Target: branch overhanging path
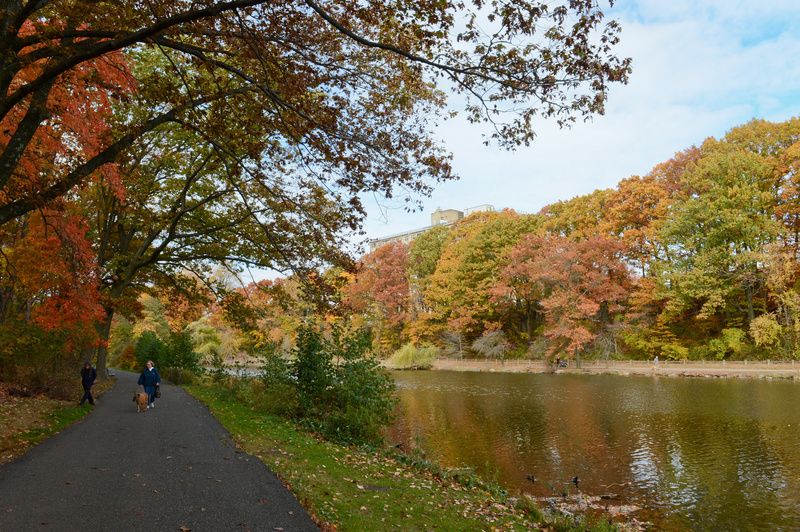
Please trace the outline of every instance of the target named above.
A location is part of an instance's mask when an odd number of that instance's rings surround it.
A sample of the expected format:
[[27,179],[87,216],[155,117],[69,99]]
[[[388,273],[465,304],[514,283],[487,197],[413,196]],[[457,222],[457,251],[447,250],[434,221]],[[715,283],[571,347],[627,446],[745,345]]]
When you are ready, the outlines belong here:
[[190,529],[195,531],[212,530],[318,530],[307,513],[293,496],[260,460],[237,449],[230,436],[201,404],[180,388],[162,383],[163,392],[154,409],[138,415],[132,400],[138,375],[118,371],[118,381],[112,390],[101,396],[95,409],[86,419],[34,448],[20,459],[0,467],[0,530],[121,530],[140,531]]

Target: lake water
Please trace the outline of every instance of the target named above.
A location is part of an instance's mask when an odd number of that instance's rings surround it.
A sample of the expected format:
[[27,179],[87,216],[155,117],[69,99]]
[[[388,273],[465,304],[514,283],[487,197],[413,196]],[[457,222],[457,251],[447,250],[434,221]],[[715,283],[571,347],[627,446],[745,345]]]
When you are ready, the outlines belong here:
[[553,375],[430,371],[422,372],[394,372],[398,386],[401,413],[389,436],[392,441],[421,446],[431,457],[450,467],[469,466],[513,492],[523,491],[540,497],[577,492],[570,480],[577,475],[580,492],[591,495],[617,494],[617,502],[644,507],[633,516],[653,522],[659,529],[730,530],[800,530],[800,383],[785,381],[703,379],[598,375]]

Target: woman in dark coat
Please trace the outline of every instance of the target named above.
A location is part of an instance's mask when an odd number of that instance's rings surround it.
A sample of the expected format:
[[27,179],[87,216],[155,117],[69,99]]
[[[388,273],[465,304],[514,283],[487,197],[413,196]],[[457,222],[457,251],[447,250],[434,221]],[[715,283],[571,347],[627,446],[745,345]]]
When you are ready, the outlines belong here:
[[160,376],[154,366],[153,361],[147,361],[146,366],[138,380],[138,384],[144,387],[145,392],[148,394],[149,400],[148,408],[154,408],[154,404],[156,388],[160,385]]
[[97,376],[96,371],[92,366],[90,362],[86,361],[81,371],[82,387],[83,385],[84,392],[83,396],[79,404],[82,405],[88,400],[91,405],[96,404],[91,393],[91,388]]

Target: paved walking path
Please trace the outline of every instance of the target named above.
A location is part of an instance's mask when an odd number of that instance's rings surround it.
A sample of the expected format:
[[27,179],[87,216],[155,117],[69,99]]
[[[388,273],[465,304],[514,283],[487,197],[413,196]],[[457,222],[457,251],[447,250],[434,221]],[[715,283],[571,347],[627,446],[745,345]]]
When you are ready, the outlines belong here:
[[151,410],[138,414],[132,401],[137,375],[119,371],[117,385],[99,399],[94,411],[84,420],[31,450],[20,459],[0,467],[0,531],[177,531],[189,529],[193,531],[295,531],[318,530],[294,497],[258,459],[237,449],[229,436],[204,406],[181,389],[170,385],[162,385],[162,397]]

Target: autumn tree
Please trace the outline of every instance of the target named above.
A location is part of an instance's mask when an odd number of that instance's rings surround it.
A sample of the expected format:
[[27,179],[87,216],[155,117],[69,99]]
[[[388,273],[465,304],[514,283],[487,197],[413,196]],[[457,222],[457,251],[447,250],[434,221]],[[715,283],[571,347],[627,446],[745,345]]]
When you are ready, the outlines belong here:
[[550,352],[565,357],[577,356],[600,335],[608,332],[609,327],[624,308],[631,286],[630,276],[622,260],[623,244],[608,237],[594,237],[576,242],[564,237],[527,235],[510,251],[508,264],[502,270],[496,293],[508,293],[538,307],[544,318],[544,334],[550,342]]
[[658,236],[660,225],[666,218],[671,200],[668,190],[652,174],[643,177],[635,176],[622,180],[606,203],[605,224],[609,233],[624,241],[630,260],[631,266],[636,268],[640,276],[644,277],[651,273],[650,263],[663,253]]
[[[310,185],[303,193],[281,188],[279,176],[271,183],[243,178],[223,163],[214,149],[192,134],[178,129],[167,129],[157,139],[145,135],[133,148],[135,157],[120,164],[120,172],[127,176],[124,195],[118,195],[112,184],[102,178],[82,189],[77,202],[91,223],[93,240],[104,298],[105,316],[99,325],[100,335],[106,338],[115,312],[144,289],[154,286],[188,301],[206,297],[196,281],[210,276],[216,264],[239,270],[251,266],[284,271],[310,271],[324,263],[343,263],[348,261],[340,250],[344,243],[339,233],[346,222],[340,208],[317,187]],[[97,365],[104,367],[105,355],[101,344]]]
[[[225,325],[232,327],[242,335],[241,348],[254,353],[275,350],[286,353],[294,346],[298,330],[310,321],[328,322],[334,319],[333,308],[338,305],[345,279],[339,272],[332,269],[331,273],[311,273],[303,278],[296,274],[284,278],[268,279],[249,284],[237,290],[228,292],[214,308],[209,322],[220,330]],[[327,292],[332,289],[336,292]]]
[[409,267],[409,255],[408,246],[401,242],[392,242],[378,248],[360,259],[354,280],[345,288],[343,303],[353,311],[367,316],[377,344],[388,350],[394,350],[404,342],[403,329],[410,316],[410,288],[407,274]]
[[578,240],[600,235],[605,233],[607,229],[605,219],[607,212],[606,204],[614,193],[609,189],[595,191],[590,194],[576,197],[569,200],[556,202],[543,208],[539,213],[543,220],[543,228],[549,233],[560,236],[564,236]]
[[[80,218],[70,213],[46,210],[16,220],[0,229],[2,244],[0,251],[0,377],[47,388],[49,380],[60,377],[62,371],[74,372],[74,366],[87,348],[97,345],[99,340],[93,324],[102,314],[98,281],[91,247],[86,238],[87,227]],[[65,359],[69,361],[65,367],[59,366]],[[25,375],[26,368],[33,373]]]
[[518,214],[508,210],[500,212],[481,212],[472,214],[451,227],[435,271],[430,277],[425,296],[426,305],[432,310],[423,319],[431,334],[450,329],[474,338],[487,329],[496,329],[502,325],[502,309],[493,304],[491,289],[496,278],[507,259],[506,252],[512,248],[524,234],[535,231],[540,220],[535,216]]
[[411,294],[411,307],[414,314],[413,319],[416,319],[418,315],[429,310],[424,303],[424,296],[429,283],[430,277],[435,271],[446,241],[449,230],[447,225],[439,225],[433,227],[416,237],[409,245],[408,275]]
[[[126,1],[114,6],[82,0],[69,3],[8,1],[0,11],[0,121],[7,132],[0,146],[0,191],[7,194],[0,207],[0,224],[66,193],[97,169],[117,160],[140,136],[168,124],[202,132],[222,150],[229,144],[217,127],[221,121],[236,120],[249,132],[258,131],[276,142],[250,144],[253,165],[264,168],[259,156],[272,150],[292,154],[288,161],[303,160],[312,172],[315,179],[333,182],[350,192],[365,190],[388,192],[397,184],[424,191],[422,177],[445,178],[448,174],[446,159],[430,137],[427,116],[445,103],[431,82],[440,79],[466,97],[466,115],[472,121],[491,121],[495,140],[509,147],[532,140],[534,117],[552,118],[562,125],[589,114],[602,113],[609,84],[627,81],[630,61],[613,55],[620,28],[615,21],[606,22],[596,0],[562,3],[527,1],[510,8],[503,4],[440,2],[341,2],[311,1],[277,4],[263,0],[204,1],[191,3]],[[12,195],[8,187],[39,128],[47,127],[50,94],[64,79],[89,62],[108,62],[113,53],[133,55],[144,49],[156,50],[167,58],[171,67],[154,71],[140,90],[158,93],[162,101],[118,127],[91,152],[72,159],[46,183]],[[220,104],[223,112],[213,113],[205,108],[212,103]],[[504,122],[509,107],[517,112]]]

